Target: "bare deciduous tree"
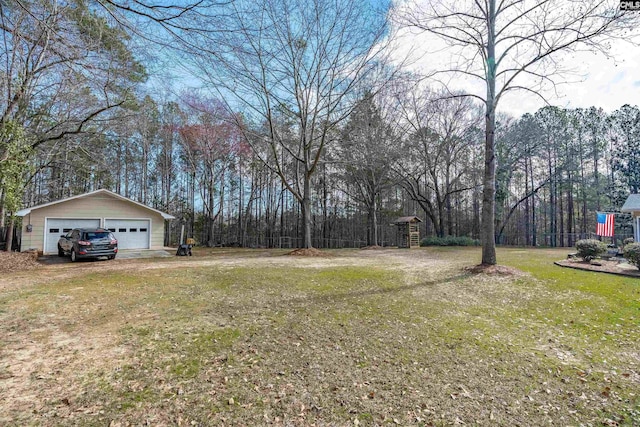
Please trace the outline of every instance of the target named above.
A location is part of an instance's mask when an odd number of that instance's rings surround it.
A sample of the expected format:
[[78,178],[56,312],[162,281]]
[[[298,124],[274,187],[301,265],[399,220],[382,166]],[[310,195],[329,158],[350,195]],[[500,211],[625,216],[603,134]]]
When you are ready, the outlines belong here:
[[[334,139],[337,125],[348,116],[355,103],[356,88],[382,58],[387,29],[385,16],[374,10],[368,2],[313,0],[267,0],[263,2],[241,0],[232,3],[224,32],[217,33],[214,39],[210,34],[200,33],[200,39],[189,43],[199,46],[197,65],[202,77],[234,108],[242,109],[247,119],[255,124],[254,129],[261,129],[261,134],[246,135],[246,140],[253,145],[262,144],[268,146],[269,158],[262,158],[266,165],[277,173],[287,189],[300,204],[303,224],[303,248],[312,247],[311,180],[322,158],[327,144]],[[265,151],[257,149],[255,154],[260,155]]]
[[396,170],[401,179],[401,183],[412,199],[420,205],[433,225],[437,235],[443,237],[447,234],[453,234],[452,217],[452,199],[457,194],[474,188],[477,184],[467,179],[475,168],[471,154],[477,142],[477,137],[474,133],[479,124],[478,110],[470,98],[462,97],[448,98],[441,93],[433,93],[427,90],[422,91],[415,89],[406,92],[399,103],[406,126],[407,137],[404,142],[404,158],[400,160],[400,167]]
[[558,54],[579,49],[588,49],[606,52],[607,41],[638,27],[639,14],[620,12],[618,1],[588,0],[491,0],[467,2],[427,1],[416,0],[405,7],[397,16],[400,23],[435,35],[445,42],[452,57],[451,66],[434,72],[430,77],[441,83],[450,83],[440,77],[452,76],[478,80],[484,87],[484,93],[468,93],[482,101],[485,106],[485,158],[483,186],[482,233],[482,264],[496,264],[495,237],[495,117],[497,104],[509,91],[522,90],[542,96],[541,87],[558,83],[565,70]]
[[[63,151],[61,143],[85,132],[91,126],[99,126],[98,122],[132,99],[131,88],[146,79],[145,70],[128,49],[128,36],[96,14],[82,2],[22,0],[0,5],[0,129],[7,127],[21,127],[21,132],[2,132],[6,135],[23,134],[27,143],[18,144],[31,155],[35,149],[45,149],[52,154]],[[0,159],[6,158],[12,146],[16,147],[15,141],[1,140],[0,145]],[[11,190],[21,194],[28,179],[25,172],[24,182]],[[0,183],[0,193],[4,194],[4,184]],[[0,215],[4,211],[0,205]]]

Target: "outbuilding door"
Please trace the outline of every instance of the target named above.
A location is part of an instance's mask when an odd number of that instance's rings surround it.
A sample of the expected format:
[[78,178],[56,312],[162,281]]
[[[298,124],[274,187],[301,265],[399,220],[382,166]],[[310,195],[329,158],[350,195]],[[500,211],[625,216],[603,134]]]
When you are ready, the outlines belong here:
[[148,249],[150,246],[150,220],[132,219],[105,219],[105,228],[106,228],[113,232],[118,242],[118,249]]
[[62,234],[65,234],[75,228],[83,228],[100,227],[100,219],[84,219],[62,218],[47,218],[45,224],[45,233],[44,254],[50,254],[57,253],[57,244],[59,239]]

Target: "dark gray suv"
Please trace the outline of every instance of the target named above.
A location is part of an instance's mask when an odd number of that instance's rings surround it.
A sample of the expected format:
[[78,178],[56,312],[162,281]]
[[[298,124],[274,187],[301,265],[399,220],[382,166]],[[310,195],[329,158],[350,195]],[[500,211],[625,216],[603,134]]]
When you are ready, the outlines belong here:
[[91,258],[106,257],[109,259],[114,259],[118,251],[117,241],[112,233],[108,230],[100,228],[78,228],[72,230],[65,235],[62,235],[58,242],[58,255],[62,257],[69,254],[73,263],[81,258]]

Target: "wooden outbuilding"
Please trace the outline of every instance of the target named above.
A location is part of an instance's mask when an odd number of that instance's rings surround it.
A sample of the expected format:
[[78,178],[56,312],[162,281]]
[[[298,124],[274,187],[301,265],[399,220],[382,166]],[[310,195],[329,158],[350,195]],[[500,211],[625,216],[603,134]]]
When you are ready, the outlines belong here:
[[423,221],[416,216],[410,216],[406,217],[399,217],[393,224],[397,226],[398,248],[415,248],[420,246],[419,224]]

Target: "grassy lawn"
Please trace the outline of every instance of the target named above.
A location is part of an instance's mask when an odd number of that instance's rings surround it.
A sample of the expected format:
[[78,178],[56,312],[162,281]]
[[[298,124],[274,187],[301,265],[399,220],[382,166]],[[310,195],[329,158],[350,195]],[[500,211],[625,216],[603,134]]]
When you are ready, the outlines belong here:
[[43,267],[39,272],[22,273],[0,279],[13,285],[0,290],[0,397],[0,425],[301,425],[367,425],[640,426],[640,280],[558,267],[551,263],[566,256],[566,250],[500,249],[499,263],[521,270],[522,274],[503,276],[470,275],[462,268],[480,261],[480,249],[440,248],[415,250],[331,251],[327,258],[285,257],[282,251],[200,250],[191,258],[86,263]]

